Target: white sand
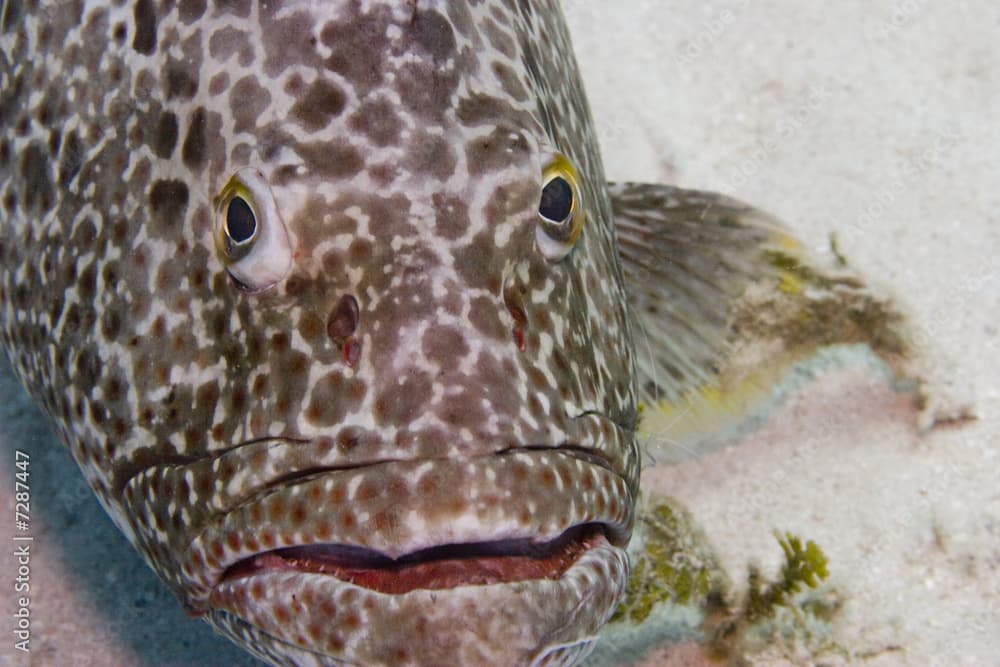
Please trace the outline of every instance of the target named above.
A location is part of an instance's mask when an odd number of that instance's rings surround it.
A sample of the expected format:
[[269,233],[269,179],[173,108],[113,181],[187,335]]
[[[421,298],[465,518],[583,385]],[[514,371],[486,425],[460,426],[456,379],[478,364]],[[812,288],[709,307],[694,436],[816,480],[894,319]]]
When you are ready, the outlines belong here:
[[[1000,50],[996,46],[1000,6],[993,2],[929,3],[924,1],[803,3],[790,0],[614,3],[570,0],[567,12],[604,149],[609,179],[659,181],[726,192],[778,214],[818,254],[828,253],[828,235],[836,232],[841,249],[864,276],[898,296],[913,318],[917,338],[928,350],[929,377],[944,410],[974,399],[979,421],[917,435],[913,410],[872,373],[856,369],[825,375],[774,414],[766,427],[731,449],[650,474],[647,479],[687,504],[717,547],[730,574],[741,582],[748,560],[776,569],[780,556],[771,530],[787,529],[817,541],[831,558],[831,580],[846,600],[837,638],[862,663],[876,665],[1000,665],[1000,233],[1000,133]],[[700,664],[690,647],[649,664]],[[832,665],[844,658],[823,656]]]

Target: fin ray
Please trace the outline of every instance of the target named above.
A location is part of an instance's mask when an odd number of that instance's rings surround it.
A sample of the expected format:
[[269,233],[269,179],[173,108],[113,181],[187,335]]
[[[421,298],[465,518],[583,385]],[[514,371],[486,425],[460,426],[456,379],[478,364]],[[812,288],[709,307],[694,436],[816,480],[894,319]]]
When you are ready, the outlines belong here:
[[776,218],[760,210],[721,194],[662,185],[621,183],[609,185],[631,314],[638,338],[637,368],[644,434],[667,435],[684,452],[719,427],[751,420],[754,408],[763,404],[785,371],[829,346],[864,343],[892,366],[908,355],[908,345],[900,331],[903,319],[889,300],[874,294],[846,268],[823,270],[806,258],[804,250]]

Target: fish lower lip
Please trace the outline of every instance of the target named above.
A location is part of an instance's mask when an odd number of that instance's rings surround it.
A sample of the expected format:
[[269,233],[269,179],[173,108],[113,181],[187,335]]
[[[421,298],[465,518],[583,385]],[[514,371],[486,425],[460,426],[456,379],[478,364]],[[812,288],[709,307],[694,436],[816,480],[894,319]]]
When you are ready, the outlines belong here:
[[598,545],[607,543],[604,524],[588,523],[572,527],[554,539],[540,543],[525,539],[517,539],[435,546],[393,559],[373,550],[348,545],[318,544],[277,549],[259,553],[234,563],[224,572],[220,583],[272,572],[291,571],[329,575],[346,582],[385,594],[404,594],[418,589],[439,590],[474,585],[486,585],[543,579],[557,579],[585,552]]
[[[610,549],[623,548],[629,539],[634,518],[633,490],[625,477],[605,467],[559,450],[527,450],[474,458],[389,461],[360,468],[332,471],[291,481],[215,516],[187,546],[178,564],[181,592],[192,613],[206,613],[226,574],[242,571],[233,568],[238,562],[264,565],[267,576],[254,576],[252,581],[275,580],[275,575],[296,575],[340,581],[335,576],[272,569],[297,556],[305,563],[324,562],[330,550],[280,551],[318,545],[351,545],[366,557],[354,562],[371,571],[375,555],[405,563],[406,556],[446,545],[480,545],[493,541],[506,548],[524,539],[540,544],[557,539],[575,526],[600,524]],[[508,565],[500,568],[516,577],[529,576]],[[259,554],[274,553],[272,560],[254,560]],[[516,550],[499,552],[505,556],[522,555]],[[224,587],[247,583],[247,576]],[[475,561],[484,572],[488,561]],[[596,549],[583,550],[582,559]],[[492,555],[478,551],[471,556]]]

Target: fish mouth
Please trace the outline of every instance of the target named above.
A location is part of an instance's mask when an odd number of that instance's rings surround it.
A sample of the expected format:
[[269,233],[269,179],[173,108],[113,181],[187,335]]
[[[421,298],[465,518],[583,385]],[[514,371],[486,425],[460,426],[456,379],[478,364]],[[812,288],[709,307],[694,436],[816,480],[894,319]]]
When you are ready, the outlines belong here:
[[438,545],[393,558],[374,550],[339,544],[317,544],[284,548],[262,552],[236,562],[223,573],[220,584],[258,575],[280,572],[297,572],[327,575],[362,588],[390,595],[401,595],[416,590],[443,590],[463,586],[503,584],[540,579],[558,579],[586,552],[599,545],[608,544],[606,526],[599,523],[588,523],[570,528],[554,539],[539,543],[527,538]]
[[575,451],[525,449],[474,458],[388,461],[351,469],[322,472],[308,477],[291,479],[215,517],[187,547],[179,564],[183,577],[183,595],[190,613],[201,614],[218,605],[220,590],[248,586],[282,573],[314,576],[380,593],[401,595],[418,590],[439,591],[477,585],[511,585],[530,580],[559,579],[589,552],[600,551],[600,545],[617,550],[627,545],[634,520],[634,488],[625,477],[598,461],[581,458]]
[[[458,585],[445,590],[420,588],[392,595],[344,581],[337,576],[298,569],[300,561],[288,569],[273,569],[273,562],[244,577],[237,568],[216,588],[206,618],[222,633],[238,641],[253,637],[263,645],[280,646],[280,654],[296,664],[411,665],[472,664],[515,665],[570,664],[547,659],[567,649],[579,657],[587,654],[600,628],[606,623],[626,592],[629,568],[624,548],[610,544],[599,525],[578,526],[551,543],[533,546],[552,558],[572,561],[559,576],[485,585]],[[491,557],[494,549],[519,551],[525,544],[473,544],[448,546],[438,553],[443,556],[456,549],[465,560]],[[524,554],[507,554],[504,558],[519,558]],[[310,561],[318,552],[306,552]],[[318,560],[329,561],[327,552]]]

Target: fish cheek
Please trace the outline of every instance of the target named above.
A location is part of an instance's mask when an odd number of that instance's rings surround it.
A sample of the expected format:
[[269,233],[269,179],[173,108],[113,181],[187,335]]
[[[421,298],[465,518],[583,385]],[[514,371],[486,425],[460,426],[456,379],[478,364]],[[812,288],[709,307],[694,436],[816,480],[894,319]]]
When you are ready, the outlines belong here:
[[476,235],[469,244],[454,251],[454,267],[464,285],[478,287],[484,287],[489,284],[491,276],[500,275],[502,267],[496,253],[496,249],[491,231],[487,230]]
[[468,207],[464,199],[442,193],[436,193],[431,197],[434,208],[435,231],[442,237],[449,240],[454,240],[459,238],[464,234],[470,223]]
[[177,180],[164,179],[155,181],[150,188],[149,203],[151,216],[149,230],[153,235],[177,238],[183,231],[182,223],[186,220],[189,193],[186,185],[183,181]]
[[414,371],[405,375],[396,382],[387,387],[376,397],[374,405],[374,417],[378,426],[396,426],[403,427],[426,411],[426,407],[432,390],[432,384],[429,376],[425,373]]
[[487,339],[506,342],[508,338],[508,330],[501,316],[501,310],[495,299],[483,296],[477,296],[471,300],[469,315],[469,319],[477,331]]
[[[191,429],[202,433],[205,438],[211,433],[215,411],[220,399],[220,388],[217,380],[210,380],[201,384],[195,392],[193,413],[191,417]],[[197,435],[186,436],[186,440],[197,440]]]
[[274,334],[268,344],[268,358],[271,368],[284,370],[268,375],[269,383],[273,388],[270,394],[271,399],[265,402],[263,407],[272,419],[280,420],[287,424],[296,424],[304,408],[307,390],[308,370],[311,361],[306,353],[290,349],[286,342],[288,337],[283,334]]
[[486,350],[481,350],[475,362],[476,375],[481,379],[482,386],[488,388],[487,395],[492,408],[498,416],[517,416],[520,408],[520,399],[517,389],[511,384],[511,378],[517,377],[517,370],[509,357],[500,358]]
[[318,381],[312,391],[309,406],[306,411],[306,417],[311,423],[325,427],[336,426],[343,421],[348,412],[358,407],[366,392],[366,388],[364,382],[357,378],[349,378],[339,371],[333,371],[322,378]]

